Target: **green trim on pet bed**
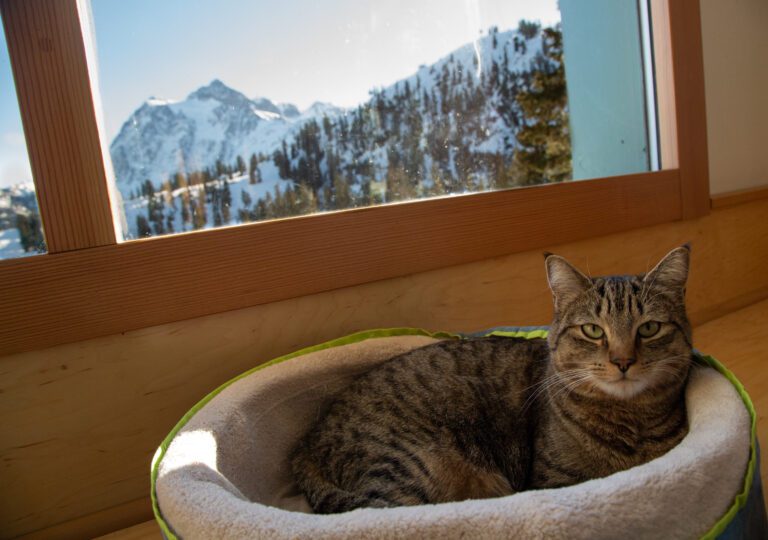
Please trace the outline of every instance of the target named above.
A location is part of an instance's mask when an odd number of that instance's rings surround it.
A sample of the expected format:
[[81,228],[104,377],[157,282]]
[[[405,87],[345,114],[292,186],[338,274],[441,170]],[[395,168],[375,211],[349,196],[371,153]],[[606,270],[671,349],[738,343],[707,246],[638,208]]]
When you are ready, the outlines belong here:
[[[154,455],[151,468],[151,497],[154,515],[165,537],[169,540],[179,540],[162,517],[157,500],[156,485],[159,465],[172,441],[178,433],[196,413],[227,387],[239,380],[267,367],[307,354],[339,346],[347,345],[374,338],[405,336],[420,336],[447,339],[461,339],[467,336],[448,332],[430,332],[426,330],[414,328],[394,328],[364,331],[339,338],[287,354],[257,366],[224,383],[204,397],[183,416],[161,443]],[[735,498],[731,506],[725,514],[702,538],[706,540],[714,539],[724,531],[738,513],[746,504],[752,485],[754,472],[756,465],[756,426],[757,416],[752,401],[743,386],[736,377],[715,358],[696,353],[695,358],[700,364],[712,367],[728,379],[733,384],[750,414],[751,423],[750,444],[750,456],[742,490]],[[542,328],[504,330],[498,327],[480,336],[520,337],[530,339],[547,337],[548,331]]]
[[724,376],[733,384],[750,414],[750,455],[745,476],[743,490],[735,498],[733,503],[724,516],[703,536],[701,540],[711,540],[717,538],[727,527],[736,515],[746,504],[752,486],[757,454],[756,449],[756,433],[757,415],[750,397],[741,382],[736,378],[734,374],[713,357],[699,354],[694,357],[701,363],[712,367]]

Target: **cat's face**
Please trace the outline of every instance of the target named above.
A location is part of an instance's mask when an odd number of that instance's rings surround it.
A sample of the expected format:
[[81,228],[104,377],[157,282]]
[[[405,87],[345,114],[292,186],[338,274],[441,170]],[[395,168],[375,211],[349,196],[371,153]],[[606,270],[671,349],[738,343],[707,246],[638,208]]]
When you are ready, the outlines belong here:
[[555,304],[555,317],[548,337],[554,366],[564,388],[578,388],[583,392],[600,394],[620,399],[630,399],[662,386],[682,383],[687,374],[691,359],[691,328],[685,313],[684,298],[690,250],[685,246],[672,250],[648,275],[588,278],[561,257],[548,255],[546,259],[547,273]]

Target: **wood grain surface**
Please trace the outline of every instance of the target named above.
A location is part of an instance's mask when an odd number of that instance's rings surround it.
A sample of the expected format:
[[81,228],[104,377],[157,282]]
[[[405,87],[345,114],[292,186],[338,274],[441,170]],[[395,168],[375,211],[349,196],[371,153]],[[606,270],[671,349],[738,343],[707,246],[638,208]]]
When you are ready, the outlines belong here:
[[116,241],[101,145],[92,96],[77,0],[0,0],[0,5],[28,149],[48,252],[57,253],[112,244]]
[[728,207],[762,199],[768,198],[768,185],[755,187],[711,196],[711,205],[713,209]]
[[678,165],[681,173],[682,218],[687,219],[704,215],[710,211],[708,157],[704,77],[700,9],[699,0],[667,0],[670,29],[675,96],[680,97],[675,102]]
[[100,537],[95,540],[162,540],[162,536],[159,527],[156,522],[152,520],[124,529]]
[[0,355],[102,336],[429,270],[475,261],[544,246],[671,221],[680,217],[678,171],[663,171],[654,173],[443,198],[317,215],[155,238],[68,253],[0,261],[0,281],[3,285],[3,301],[0,305]]

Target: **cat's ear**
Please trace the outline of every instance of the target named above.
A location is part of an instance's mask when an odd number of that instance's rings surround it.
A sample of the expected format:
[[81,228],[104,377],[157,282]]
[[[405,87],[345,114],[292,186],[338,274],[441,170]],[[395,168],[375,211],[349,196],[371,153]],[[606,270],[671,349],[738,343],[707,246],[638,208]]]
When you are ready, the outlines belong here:
[[590,279],[562,257],[549,253],[545,253],[545,264],[548,282],[554,298],[555,307],[557,310],[593,286]]
[[690,258],[690,244],[684,244],[684,245],[674,249],[667,254],[644,278],[649,287],[661,287],[669,289],[684,291],[686,284],[688,275]]

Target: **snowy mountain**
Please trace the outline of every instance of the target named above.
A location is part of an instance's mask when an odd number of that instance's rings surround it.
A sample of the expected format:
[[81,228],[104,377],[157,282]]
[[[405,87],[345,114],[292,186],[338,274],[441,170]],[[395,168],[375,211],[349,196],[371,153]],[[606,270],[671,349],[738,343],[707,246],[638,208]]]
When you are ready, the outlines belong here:
[[294,105],[286,104],[276,105],[266,98],[250,99],[215,79],[210,84],[191,93],[185,100],[176,102],[151,98],[139,107],[124,124],[110,147],[117,184],[125,199],[135,192],[141,182],[149,179],[157,186],[177,172],[187,173],[214,166],[215,162],[233,163],[238,155],[248,158],[252,153],[269,155],[305,116],[300,114]]
[[[118,187],[126,198],[135,192],[141,182],[149,178],[157,187],[177,172],[187,173],[214,166],[217,160],[229,164],[234,163],[238,155],[246,159],[252,154],[270,156],[286,141],[297,135],[302,125],[311,120],[320,121],[323,117],[338,118],[349,112],[327,103],[315,103],[302,113],[292,104],[276,104],[263,96],[251,99],[215,79],[208,85],[194,91],[185,100],[176,102],[151,98],[139,107],[124,124],[110,147]],[[430,66],[422,66],[415,74],[388,87],[371,91],[375,97],[366,105],[374,105],[379,113],[402,102],[402,93],[419,92],[418,98],[440,100],[439,91],[455,96],[470,91],[503,73],[506,78],[528,72],[542,51],[542,32],[523,34],[518,30],[499,32],[493,29],[487,36],[454,51]],[[471,118],[473,124],[484,123],[470,143],[473,150],[496,152],[513,143],[509,118],[492,106]],[[381,150],[370,149],[367,157],[381,165],[383,155]],[[425,108],[422,101],[419,113],[423,116]],[[422,127],[431,127],[429,122],[422,122]],[[448,71],[453,76],[446,81]]]
[[272,154],[281,178],[309,187],[317,197],[321,208],[339,208],[333,200],[337,187],[361,190],[372,203],[565,180],[570,176],[570,142],[567,133],[567,108],[559,29],[542,29],[536,24],[523,22],[519,29],[502,32],[493,27],[487,35],[450,53],[430,66],[421,66],[415,74],[390,86],[371,90],[370,100],[338,116],[327,115],[308,120]]
[[494,27],[484,36],[457,49],[428,66],[421,66],[412,76],[385,87],[371,89],[369,101],[349,110],[318,101],[304,111],[263,97],[249,98],[216,79],[177,103],[152,97],[131,115],[110,147],[118,187],[125,201],[129,237],[149,235],[407,199],[564,180],[570,177],[570,146],[560,30],[556,28],[542,29],[537,23],[521,22],[518,29],[500,32]]

